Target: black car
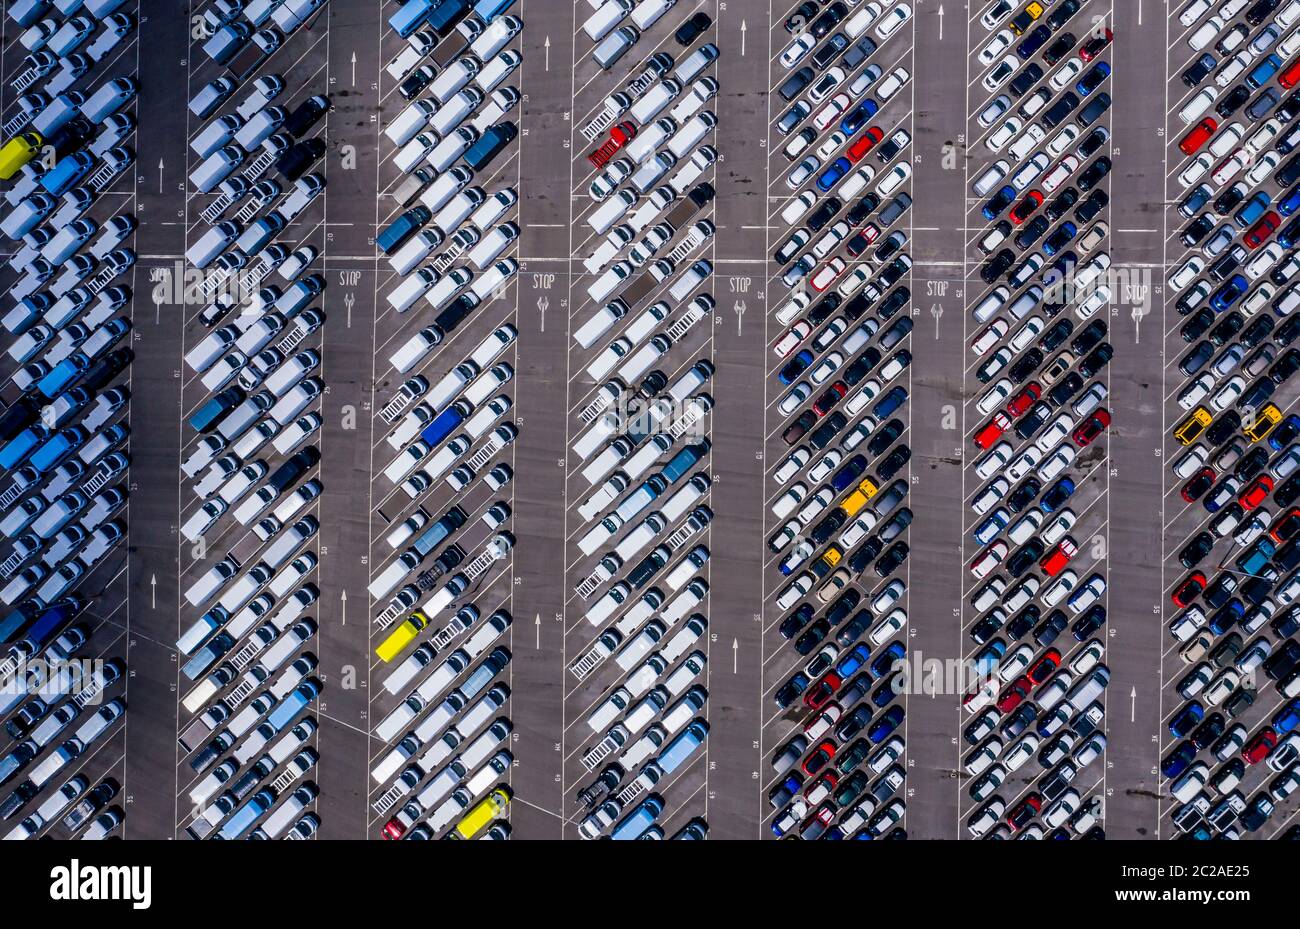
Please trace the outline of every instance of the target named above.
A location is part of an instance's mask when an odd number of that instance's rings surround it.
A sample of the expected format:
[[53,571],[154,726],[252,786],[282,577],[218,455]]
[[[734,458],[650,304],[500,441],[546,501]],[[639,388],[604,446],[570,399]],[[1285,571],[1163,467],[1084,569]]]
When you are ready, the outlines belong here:
[[1250,99],[1250,91],[1243,85],[1238,85],[1222,96],[1215,108],[1217,114],[1224,119],[1229,118]]
[[1106,156],[1100,156],[1087,166],[1077,177],[1076,182],[1080,191],[1087,192],[1096,186],[1111,171],[1112,165],[1111,159]]
[[778,88],[778,93],[785,102],[791,101],[801,93],[815,78],[816,72],[811,66],[805,66],[792,73]]
[[422,65],[407,77],[398,87],[399,94],[406,100],[412,100],[431,83],[437,74],[437,69],[432,65]]
[[1058,30],[1075,15],[1081,10],[1080,0],[1063,0],[1049,15],[1047,19],[1047,25],[1054,31]]
[[991,284],[996,281],[1011,268],[1015,261],[1015,254],[1009,249],[1003,249],[981,267],[979,273],[982,280],[987,284]]
[[1040,539],[1036,537],[1031,539],[1008,557],[1004,565],[1005,570],[1013,578],[1020,576],[1032,568],[1035,564],[1046,552],[1046,544]]
[[1201,340],[1179,361],[1178,368],[1186,377],[1191,377],[1201,370],[1215,354],[1215,347],[1207,340]]
[[1181,79],[1185,86],[1192,88],[1197,86],[1212,74],[1217,63],[1213,55],[1205,52],[1189,67],[1182,72]]
[[1188,248],[1195,248],[1215,228],[1215,220],[1207,214],[1202,214],[1186,226],[1180,233],[1179,238],[1181,243]]
[[1085,381],[1079,372],[1071,372],[1067,376],[1052,387],[1048,393],[1049,400],[1058,406],[1067,402],[1083,389]]
[[784,27],[788,33],[794,34],[800,31],[816,16],[820,5],[814,0],[804,0],[784,22]]
[[1218,346],[1224,345],[1240,332],[1245,327],[1245,317],[1237,311],[1232,311],[1221,318],[1219,322],[1210,332],[1210,339]]
[[1280,4],[1280,0],[1257,0],[1246,12],[1245,17],[1247,21],[1253,27],[1257,27],[1277,9]]
[[1201,338],[1214,324],[1215,316],[1212,311],[1202,308],[1184,323],[1180,330],[1180,334],[1185,342],[1191,343]]
[[1058,609],[1049,614],[1047,618],[1035,628],[1033,636],[1036,643],[1041,647],[1046,647],[1056,640],[1068,625],[1068,620],[1065,614]]
[[1284,346],[1288,345],[1300,335],[1300,315],[1293,315],[1274,331],[1272,338],[1275,343],[1280,346]]
[[900,419],[895,418],[880,426],[872,435],[868,442],[868,451],[874,456],[881,454],[886,449],[901,435],[905,427]]
[[275,168],[288,182],[296,181],[316,161],[325,154],[326,148],[325,141],[315,137],[298,142],[285,151],[275,163]]
[[1106,366],[1113,357],[1114,351],[1110,343],[1104,341],[1094,349],[1079,365],[1079,373],[1085,378],[1091,378]]
[[1033,347],[1024,353],[1008,370],[1008,375],[1015,384],[1022,383],[1034,374],[1045,357],[1043,350],[1037,347]]
[[1052,33],[1051,29],[1044,24],[1040,25],[1027,34],[1017,46],[1016,51],[1021,58],[1026,61],[1033,57],[1042,46],[1046,44]]
[[1107,324],[1102,320],[1094,320],[1077,334],[1071,341],[1071,349],[1077,355],[1086,354],[1105,337],[1107,330]]
[[1015,246],[1023,251],[1042,238],[1045,233],[1052,228],[1052,223],[1048,222],[1048,218],[1044,216],[1036,216],[1021,227],[1021,231],[1015,235]]
[[1041,619],[1041,609],[1035,604],[1030,604],[1008,622],[1006,626],[1006,634],[1013,639],[1019,639],[1030,633],[1034,627]]
[[881,480],[889,480],[903,468],[911,458],[912,453],[910,447],[905,444],[901,444],[897,447],[886,457],[879,462],[876,469],[878,475]]
[[799,632],[815,615],[815,609],[810,603],[804,603],[794,610],[792,614],[784,619],[779,627],[780,634],[787,639],[793,639]]
[[811,65],[818,71],[822,71],[848,47],[848,38],[842,33],[836,33],[824,44],[816,50],[809,60]]
[[809,436],[809,443],[815,450],[820,450],[826,447],[847,424],[847,419],[841,411],[836,411],[825,419],[822,425]]
[[1073,33],[1067,32],[1058,36],[1056,40],[1049,45],[1043,55],[1044,62],[1050,66],[1058,63],[1068,55],[1077,43],[1077,38]]
[[1217,283],[1221,283],[1225,281],[1239,268],[1246,258],[1247,254],[1244,248],[1238,244],[1234,244],[1211,264],[1207,270],[1208,276]]
[[1086,611],[1071,627],[1071,634],[1076,640],[1081,642],[1085,641],[1104,625],[1107,611],[1099,604],[1095,604]]
[[700,35],[711,26],[712,20],[707,14],[701,11],[696,13],[681,24],[674,34],[675,41],[682,46],[689,46]]
[[1052,325],[1039,339],[1039,344],[1044,352],[1051,352],[1063,344],[1073,330],[1074,325],[1072,320],[1064,318]]
[[1018,513],[1026,507],[1033,503],[1042,489],[1041,481],[1036,477],[1031,476],[1015,488],[1005,499],[1005,504],[1012,513]]
[[814,232],[819,231],[827,225],[843,207],[843,201],[835,197],[829,197],[809,216],[807,222],[810,229]]
[[1179,552],[1179,561],[1186,569],[1192,569],[1208,556],[1214,547],[1215,539],[1214,535],[1208,531],[1202,531],[1192,538]]
[[1067,187],[1051,201],[1045,207],[1044,213],[1051,222],[1055,222],[1064,217],[1079,201],[1079,192],[1073,187]]
[[1103,190],[1094,190],[1080,205],[1075,211],[1075,217],[1080,225],[1088,223],[1099,214],[1109,202],[1109,196]]
[[1044,75],[1043,69],[1036,63],[1031,63],[1020,70],[1015,77],[1008,85],[1008,89],[1014,97],[1019,98],[1030,91]]
[[1241,426],[1241,419],[1239,414],[1232,410],[1227,410],[1210,425],[1205,433],[1206,440],[1213,446],[1221,445],[1238,432]]
[[1269,369],[1268,376],[1279,386],[1300,370],[1300,351],[1293,349],[1288,349]]
[[1110,131],[1105,126],[1100,126],[1093,129],[1081,142],[1078,149],[1078,153],[1081,158],[1087,158],[1096,153],[1111,137]]
[[1036,403],[1017,421],[1014,432],[1023,440],[1028,440],[1038,432],[1046,422],[1053,410],[1052,405],[1044,401]]
[[1225,217],[1245,200],[1250,191],[1250,187],[1243,182],[1239,182],[1226,189],[1214,202],[1214,209],[1217,214]]
[[879,577],[884,578],[898,570],[906,560],[910,552],[908,545],[902,541],[895,541],[875,565],[874,570]]
[[820,39],[824,37],[848,15],[848,6],[842,0],[838,0],[825,9],[811,24],[810,31],[815,38]]
[[285,120],[281,128],[297,138],[301,138],[331,107],[329,97],[321,95],[314,95],[302,103],[291,112]]

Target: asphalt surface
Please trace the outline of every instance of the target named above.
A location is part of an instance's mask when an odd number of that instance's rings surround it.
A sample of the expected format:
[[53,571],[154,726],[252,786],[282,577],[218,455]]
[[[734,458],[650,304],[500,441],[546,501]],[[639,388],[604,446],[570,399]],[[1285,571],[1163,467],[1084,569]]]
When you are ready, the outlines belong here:
[[[774,713],[769,691],[787,677],[795,656],[775,631],[777,583],[764,541],[773,529],[771,472],[784,450],[769,345],[783,328],[768,316],[785,288],[771,279],[786,166],[767,128],[781,105],[764,91],[780,78],[786,4],[679,2],[610,73],[590,61],[586,3],[516,0],[523,64],[510,80],[521,92],[519,141],[478,182],[487,191],[516,186],[520,273],[503,298],[486,305],[422,364],[431,381],[453,367],[491,330],[511,322],[520,337],[501,359],[515,366],[510,414],[521,436],[500,458],[516,470],[503,495],[513,508],[514,553],[472,597],[485,610],[506,607],[515,620],[501,641],[513,656],[501,677],[514,695],[501,712],[513,721],[510,820],[515,838],[577,838],[575,792],[592,779],[580,758],[595,740],[581,719],[620,678],[608,665],[579,682],[569,668],[594,639],[574,590],[595,564],[575,547],[585,528],[575,509],[591,490],[571,449],[594,385],[572,333],[597,307],[586,297],[591,171],[581,130],[602,100],[696,8],[714,17],[707,40],[718,44],[718,164],[706,175],[719,194],[705,212],[718,229],[706,249],[715,271],[703,288],[718,304],[659,365],[671,377],[702,357],[713,360],[708,496],[714,520],[690,542],[708,545],[705,652],[707,748],[664,787],[666,832],[704,816],[712,838],[768,837],[768,757],[800,721]],[[319,302],[329,321],[316,336],[326,384],[319,501],[317,636],[310,642],[325,689],[315,707],[321,837],[376,837],[383,822],[369,768],[385,749],[370,731],[398,700],[382,690],[370,579],[395,554],[383,538],[414,506],[379,473],[395,455],[378,414],[402,381],[387,357],[427,319],[392,312],[383,299],[396,281],[373,247],[373,235],[402,208],[388,195],[398,175],[382,127],[405,105],[383,67],[403,45],[369,3],[330,0],[322,14],[296,33],[262,70],[286,75],[290,103],[325,92],[335,105],[323,126],[327,189],[281,240],[315,244],[328,287]],[[221,534],[198,557],[176,531],[195,505],[177,467],[194,434],[180,423],[206,393],[180,358],[205,331],[192,317],[202,307],[153,304],[153,274],[170,269],[205,227],[184,180],[196,161],[187,141],[200,128],[184,104],[217,71],[191,43],[190,10],[145,1],[146,48],[131,44],[110,73],[139,73],[137,164],[115,189],[139,218],[134,276],[129,539],[87,584],[101,591],[87,653],[126,657],[128,718],[83,761],[87,775],[122,780],[126,837],[183,838],[192,773],[175,740],[185,720],[175,640],[196,616],[181,594],[235,539]],[[1108,837],[1169,836],[1157,769],[1171,677],[1182,664],[1168,649],[1166,588],[1182,574],[1173,560],[1186,535],[1179,523],[1154,543],[1153,529],[1175,518],[1160,450],[1171,415],[1162,399],[1178,389],[1176,316],[1157,291],[1180,252],[1158,191],[1166,170],[1163,96],[1150,92],[1184,64],[1149,53],[1174,41],[1162,12],[1116,2],[1112,123],[1116,165],[1107,219],[1115,265],[1151,270],[1153,309],[1137,322],[1120,306],[1109,320],[1117,355],[1106,371],[1116,420],[1078,537],[1101,535],[1109,585],[1107,751],[1096,789],[1105,793]],[[969,497],[975,488],[968,434],[977,425],[968,310],[980,287],[968,180],[987,159],[973,115],[983,102],[974,55],[986,33],[960,9],[920,0],[914,20],[886,49],[914,73],[908,91],[885,112],[913,135],[909,251],[914,259],[908,442],[912,445],[908,644],[913,658],[957,659],[969,651]],[[961,693],[907,695],[907,833],[914,838],[966,838]],[[3,80],[21,58],[5,19]],[[456,498],[441,487],[421,503],[435,517]],[[487,535],[475,519],[462,544],[474,551]],[[480,488],[465,495],[468,510],[491,502]],[[6,82],[0,109],[14,98]]]

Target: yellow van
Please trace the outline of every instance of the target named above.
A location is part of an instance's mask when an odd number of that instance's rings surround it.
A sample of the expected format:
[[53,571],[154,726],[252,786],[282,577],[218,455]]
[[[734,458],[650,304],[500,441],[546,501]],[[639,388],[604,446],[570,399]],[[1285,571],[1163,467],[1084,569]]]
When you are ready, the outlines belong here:
[[0,180],[10,180],[24,166],[36,157],[43,143],[39,135],[34,132],[23,132],[0,147]]
[[1264,439],[1282,419],[1282,414],[1279,408],[1273,403],[1269,403],[1254,413],[1253,419],[1249,419],[1247,424],[1243,431],[1244,435],[1253,442],[1258,442]]
[[844,500],[841,506],[846,515],[851,518],[857,514],[878,491],[877,485],[869,478],[864,478],[859,484],[853,493]]
[[405,647],[411,643],[428,624],[428,618],[422,613],[417,610],[395,629],[389,635],[376,649],[377,656],[384,662],[388,662],[400,654]]
[[1212,421],[1211,415],[1204,407],[1198,406],[1175,428],[1173,435],[1184,446],[1190,445],[1200,437],[1208,427]]
[[492,791],[488,796],[473,807],[460,821],[455,828],[454,834],[462,839],[471,839],[486,826],[510,803],[511,796],[507,788],[501,787]]

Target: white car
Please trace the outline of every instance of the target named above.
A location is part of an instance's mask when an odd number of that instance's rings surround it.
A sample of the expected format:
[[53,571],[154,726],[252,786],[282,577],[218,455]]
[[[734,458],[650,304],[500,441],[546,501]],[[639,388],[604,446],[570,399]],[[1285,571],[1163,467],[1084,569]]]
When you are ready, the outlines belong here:
[[804,32],[797,36],[780,55],[781,64],[788,69],[792,68],[816,47],[817,39],[808,32]]
[[899,3],[885,14],[877,24],[875,30],[878,37],[883,40],[888,38],[912,18],[912,8],[906,3]]

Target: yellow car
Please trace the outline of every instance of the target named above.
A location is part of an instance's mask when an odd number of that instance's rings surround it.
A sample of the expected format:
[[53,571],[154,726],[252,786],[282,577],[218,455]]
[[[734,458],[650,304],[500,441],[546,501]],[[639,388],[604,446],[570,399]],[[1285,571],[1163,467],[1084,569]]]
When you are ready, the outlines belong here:
[[460,821],[454,829],[454,834],[462,839],[471,839],[486,826],[510,803],[511,795],[507,787],[499,787],[491,792],[488,796],[473,807]]
[[1029,2],[1023,11],[1015,16],[1008,24],[1013,33],[1017,36],[1021,36],[1029,27],[1041,17],[1044,11],[1043,5],[1038,2]]
[[35,158],[39,152],[43,143],[40,136],[34,132],[23,132],[5,144],[0,150],[0,180],[10,180],[24,166]]
[[384,662],[388,662],[400,654],[405,647],[411,643],[428,624],[429,620],[423,613],[415,611],[406,620],[390,633],[388,637],[376,649],[377,656]]
[[1173,435],[1184,446],[1190,445],[1202,435],[1212,422],[1212,416],[1204,407],[1198,406],[1175,428]]
[[1273,403],[1269,403],[1255,412],[1253,419],[1249,420],[1243,431],[1244,435],[1253,442],[1258,442],[1264,439],[1282,419],[1282,414],[1279,408]]
[[841,505],[842,510],[851,519],[878,492],[878,486],[869,478],[864,478],[859,484],[855,491],[846,498]]

